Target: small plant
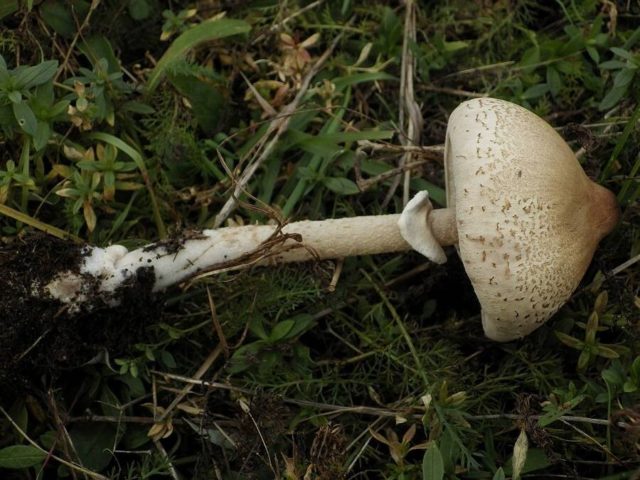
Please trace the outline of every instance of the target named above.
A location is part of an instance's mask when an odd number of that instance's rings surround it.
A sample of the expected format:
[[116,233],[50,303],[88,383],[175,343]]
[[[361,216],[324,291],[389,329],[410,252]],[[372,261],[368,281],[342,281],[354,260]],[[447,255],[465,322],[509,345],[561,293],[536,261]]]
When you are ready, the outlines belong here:
[[101,58],[94,62],[92,70],[81,67],[79,71],[81,75],[69,79],[67,83],[72,84],[75,95],[75,103],[69,107],[69,114],[74,124],[84,130],[91,130],[94,123],[106,122],[111,127],[115,126],[116,105],[121,97],[131,92],[131,86],[122,80],[123,76],[121,71],[116,71],[106,58]]
[[606,291],[602,291],[596,299],[594,309],[589,316],[587,322],[576,322],[578,326],[585,331],[584,339],[582,340],[571,336],[562,332],[555,331],[557,338],[564,344],[581,352],[579,356],[576,369],[580,372],[585,371],[597,357],[601,357],[609,359],[614,359],[618,358],[623,354],[628,354],[628,348],[622,345],[614,345],[601,343],[597,337],[599,333],[608,330],[608,327],[599,325],[599,319],[607,305],[608,299],[608,295]]
[[65,110],[67,105],[66,101],[53,102],[52,93],[52,81],[58,66],[58,61],[46,61],[34,66],[23,66],[10,70],[7,66],[5,59],[0,55],[0,126],[6,136],[11,137],[18,133],[26,134],[32,141],[35,149],[40,150],[45,146],[51,135],[51,123],[59,117]]
[[640,390],[640,357],[636,357],[636,358],[631,365],[628,377],[623,386],[624,391],[628,393],[632,393]]
[[9,198],[12,187],[25,187],[29,189],[36,189],[34,180],[29,176],[21,173],[17,171],[15,163],[12,160],[6,161],[5,170],[0,170],[0,204],[5,204]]
[[613,84],[606,95],[599,104],[599,110],[608,110],[614,107],[631,91],[635,81],[637,72],[640,68],[640,54],[634,54],[629,50],[630,44],[626,48],[614,47],[610,49],[614,55],[614,59],[603,62],[599,65],[602,70],[610,71],[613,79]]
[[304,375],[312,365],[309,348],[296,341],[298,337],[312,328],[315,322],[311,316],[306,314],[300,314],[276,323],[271,330],[267,331],[262,318],[256,317],[250,324],[250,330],[258,339],[239,348],[235,351],[229,362],[229,373],[236,374],[243,372],[254,375],[258,378],[282,377],[286,378],[295,375]]
[[379,442],[383,443],[388,447],[389,453],[395,465],[395,470],[394,475],[387,478],[402,479],[409,475],[416,474],[419,468],[414,464],[406,465],[406,457],[413,451],[427,449],[427,444],[413,444],[417,429],[417,425],[413,424],[404,432],[401,440],[393,429],[389,428],[384,431],[384,434],[369,428],[370,435]]
[[194,24],[188,22],[195,17],[197,13],[197,9],[193,8],[191,9],[184,9],[176,14],[171,10],[164,10],[162,16],[164,17],[165,21],[162,27],[162,33],[159,40],[166,41],[176,34],[181,33]]

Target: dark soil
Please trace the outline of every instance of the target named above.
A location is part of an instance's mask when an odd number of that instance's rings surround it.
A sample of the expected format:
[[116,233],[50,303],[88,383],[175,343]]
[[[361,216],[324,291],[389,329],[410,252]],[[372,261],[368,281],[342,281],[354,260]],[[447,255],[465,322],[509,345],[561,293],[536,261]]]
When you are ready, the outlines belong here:
[[39,295],[33,296],[34,284],[44,285],[60,272],[68,270],[77,271],[83,257],[83,246],[69,241],[39,234],[17,239],[10,245],[0,245],[0,385],[7,385],[9,381],[18,381],[25,385],[29,377],[46,372],[54,375],[61,370],[77,367],[89,361],[98,353],[105,350],[112,355],[123,354],[133,342],[139,342],[146,326],[160,318],[162,305],[151,292],[154,276],[152,268],[140,268],[135,277],[116,292],[122,303],[116,308],[94,302],[90,311],[84,311],[71,315],[60,302]]
[[197,239],[204,239],[208,238],[199,231],[191,231],[187,230],[180,233],[179,235],[171,236],[167,238],[145,246],[142,250],[143,252],[158,251],[163,251],[163,255],[172,255],[181,251],[188,240]]

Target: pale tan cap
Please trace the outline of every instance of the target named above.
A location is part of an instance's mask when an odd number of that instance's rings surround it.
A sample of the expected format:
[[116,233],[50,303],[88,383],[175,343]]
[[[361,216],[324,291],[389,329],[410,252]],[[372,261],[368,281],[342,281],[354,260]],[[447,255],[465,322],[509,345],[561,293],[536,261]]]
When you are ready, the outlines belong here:
[[475,99],[463,103],[454,110],[449,119],[445,149],[446,184],[448,208],[455,208],[458,233],[458,250],[482,307],[482,321],[485,334],[493,340],[508,341],[525,336],[540,326],[566,302],[584,275],[599,240],[613,228],[619,217],[614,195],[588,178],[568,145],[549,124],[531,112],[517,105],[497,99]]

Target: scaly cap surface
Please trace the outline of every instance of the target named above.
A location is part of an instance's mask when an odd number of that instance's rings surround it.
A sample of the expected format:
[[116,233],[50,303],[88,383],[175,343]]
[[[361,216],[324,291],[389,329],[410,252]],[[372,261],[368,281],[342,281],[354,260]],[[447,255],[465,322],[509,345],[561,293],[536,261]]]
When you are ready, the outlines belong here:
[[506,101],[486,98],[467,101],[456,108],[449,119],[445,149],[445,160],[448,208],[455,208],[460,255],[482,306],[482,321],[485,334],[493,340],[507,341],[522,337],[539,327],[567,301],[587,269],[599,240],[612,229],[618,218],[617,207],[612,193],[594,183],[587,177],[570,148],[549,124],[528,110]]

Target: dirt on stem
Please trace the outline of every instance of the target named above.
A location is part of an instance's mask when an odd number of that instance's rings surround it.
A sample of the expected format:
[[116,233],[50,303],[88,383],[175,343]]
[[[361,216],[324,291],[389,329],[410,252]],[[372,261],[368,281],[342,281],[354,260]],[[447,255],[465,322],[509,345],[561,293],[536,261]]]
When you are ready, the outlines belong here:
[[9,381],[28,387],[28,378],[44,372],[54,375],[59,371],[77,367],[89,361],[102,351],[108,351],[111,356],[124,354],[132,344],[143,338],[145,328],[161,316],[162,304],[151,291],[155,277],[152,268],[140,268],[136,275],[120,287],[116,293],[122,300],[120,306],[114,307],[98,301],[92,303],[90,309],[69,315],[65,305],[44,295],[34,295],[38,285],[45,285],[59,273],[65,271],[79,272],[79,268],[86,251],[83,246],[68,240],[63,240],[41,234],[32,234],[15,240],[10,244],[0,245],[0,384],[7,385]]

